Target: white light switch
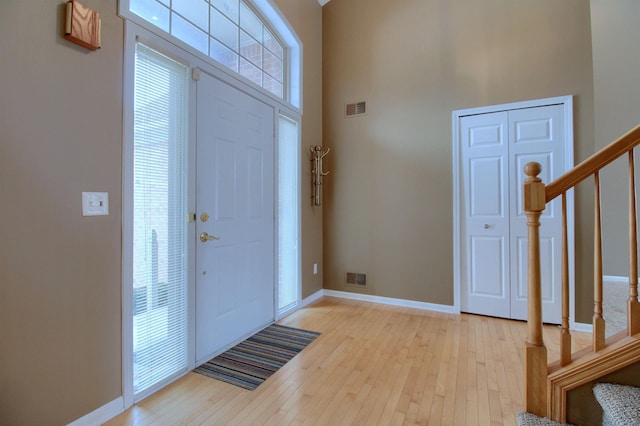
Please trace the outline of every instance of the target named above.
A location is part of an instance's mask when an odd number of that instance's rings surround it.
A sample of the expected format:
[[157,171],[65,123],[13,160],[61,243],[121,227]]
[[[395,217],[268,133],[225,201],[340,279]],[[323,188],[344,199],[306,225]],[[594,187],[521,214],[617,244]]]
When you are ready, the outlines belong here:
[[108,192],[82,192],[82,202],[83,216],[109,215],[108,198]]
[[318,267],[317,263],[314,263],[313,266],[313,274],[316,275],[317,275],[318,271]]

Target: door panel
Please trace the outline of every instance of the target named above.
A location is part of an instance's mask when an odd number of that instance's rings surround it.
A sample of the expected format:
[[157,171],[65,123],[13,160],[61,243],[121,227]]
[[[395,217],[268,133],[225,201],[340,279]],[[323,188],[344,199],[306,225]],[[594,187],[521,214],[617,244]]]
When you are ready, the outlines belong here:
[[505,207],[503,194],[504,166],[502,157],[488,157],[482,158],[470,159],[469,164],[470,171],[469,176],[470,195],[469,206],[471,211],[469,213],[470,217],[489,218],[504,218],[504,211]]
[[[235,216],[237,186],[235,178],[237,174],[236,168],[237,166],[235,148],[233,141],[228,141],[217,137],[216,146],[211,147],[215,150],[214,156],[215,162],[215,166],[213,170],[215,186],[213,187],[215,202],[213,206],[216,221],[232,220]],[[209,150],[205,147],[200,147],[198,153],[206,156]],[[206,162],[203,160],[203,167],[206,167]]]
[[248,171],[247,204],[247,214],[250,220],[260,220],[264,210],[264,200],[262,180],[264,173],[262,169],[264,162],[263,153],[259,150],[250,147],[247,152]]
[[[528,272],[528,265],[527,261],[528,253],[528,239],[524,236],[517,238],[517,248],[518,252],[517,259],[517,290],[513,298],[518,302],[526,303],[528,294],[527,276]],[[544,302],[554,303],[556,294],[551,290],[560,285],[552,272],[556,269],[555,264],[551,267],[541,268],[541,278],[542,282],[549,282],[553,285],[546,285],[542,287],[542,298]],[[556,257],[556,253],[560,248],[555,246],[556,241],[552,238],[543,238],[539,240],[541,265],[551,265]]]
[[506,253],[505,249],[504,238],[500,237],[484,237],[471,237],[471,243],[472,247],[470,252],[471,280],[470,296],[475,297],[492,297],[504,299],[507,290],[508,276],[504,275],[506,259],[505,258]]
[[[196,293],[196,364],[202,362],[274,320],[274,170],[274,108],[202,72],[197,85],[197,204]],[[200,237],[203,231],[215,238],[201,243]]]

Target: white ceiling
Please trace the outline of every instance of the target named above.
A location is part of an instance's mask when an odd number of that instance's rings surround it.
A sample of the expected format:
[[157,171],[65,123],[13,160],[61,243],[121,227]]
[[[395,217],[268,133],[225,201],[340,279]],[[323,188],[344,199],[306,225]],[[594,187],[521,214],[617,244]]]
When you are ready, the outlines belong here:
[[329,2],[331,0],[318,0],[318,3],[322,6],[323,6]]

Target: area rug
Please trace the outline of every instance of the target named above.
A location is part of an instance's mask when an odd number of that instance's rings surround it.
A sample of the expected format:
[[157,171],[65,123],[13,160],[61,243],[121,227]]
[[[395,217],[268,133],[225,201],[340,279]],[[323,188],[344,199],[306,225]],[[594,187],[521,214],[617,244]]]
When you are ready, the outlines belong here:
[[250,390],[253,390],[284,365],[320,335],[320,333],[273,324],[195,369],[193,372]]

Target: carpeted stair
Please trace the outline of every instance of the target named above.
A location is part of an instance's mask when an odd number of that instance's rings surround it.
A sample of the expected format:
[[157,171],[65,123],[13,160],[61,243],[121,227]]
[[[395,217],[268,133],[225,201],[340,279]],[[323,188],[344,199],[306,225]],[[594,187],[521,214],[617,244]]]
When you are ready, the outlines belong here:
[[640,425],[640,388],[606,383],[600,383],[595,385],[593,391],[596,399],[603,409],[603,426],[635,426]]
[[566,424],[562,424],[549,419],[540,417],[531,413],[524,412],[520,412],[517,417],[518,426],[571,426]]
[[[640,388],[637,387],[606,383],[599,383],[594,386],[593,391],[596,399],[601,406],[604,412],[602,422],[602,426],[636,426],[640,425]],[[546,418],[542,418],[530,413],[522,412],[517,415],[518,426],[566,426]]]

